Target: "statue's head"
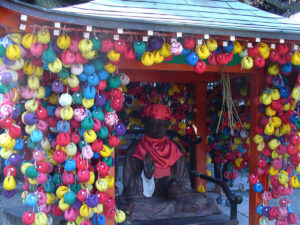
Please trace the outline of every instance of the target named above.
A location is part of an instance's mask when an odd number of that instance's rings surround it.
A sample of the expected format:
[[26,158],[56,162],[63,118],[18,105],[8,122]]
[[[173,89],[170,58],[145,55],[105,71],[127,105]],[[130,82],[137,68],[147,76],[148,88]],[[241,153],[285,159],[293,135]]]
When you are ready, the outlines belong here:
[[147,135],[153,138],[163,138],[166,134],[169,125],[171,120],[172,120],[172,113],[171,109],[167,106],[160,104],[153,104],[148,106],[144,109],[142,114],[144,126],[145,131]]

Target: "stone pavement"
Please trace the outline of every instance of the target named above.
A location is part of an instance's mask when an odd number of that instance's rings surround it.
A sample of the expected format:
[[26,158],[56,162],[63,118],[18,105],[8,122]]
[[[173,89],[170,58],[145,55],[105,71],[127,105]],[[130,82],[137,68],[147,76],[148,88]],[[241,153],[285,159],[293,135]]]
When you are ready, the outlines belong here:
[[[249,184],[248,184],[246,179],[244,178],[243,177],[242,182],[244,185],[245,183],[246,191],[241,192],[237,190],[237,193],[243,196],[243,202],[239,205],[238,206],[238,216],[239,224],[242,225],[248,225],[249,223]],[[292,195],[286,197],[290,200],[293,207],[298,218],[298,224],[300,224],[300,189],[294,189],[294,191]],[[218,204],[220,208],[225,214],[230,215],[230,208],[225,205],[226,196],[222,196],[222,204]],[[270,203],[269,202],[269,206],[273,207],[274,206],[279,206],[279,199],[272,199]],[[236,190],[238,189],[238,185],[240,184],[239,178],[238,178],[231,189]],[[209,193],[207,194],[213,196],[215,200],[218,196],[218,194],[209,192],[206,193]],[[214,186],[210,183],[207,183],[207,190],[211,190]],[[271,221],[270,221],[269,225],[275,225],[275,220]]]
[[[239,178],[238,178],[231,189],[232,190],[236,190],[237,194],[242,195],[243,199],[242,203],[237,206],[238,211],[238,215],[239,224],[242,225],[248,225],[249,223],[249,186],[247,182],[247,177],[243,176]],[[226,206],[225,201],[226,203],[226,196],[222,196],[221,199],[222,199],[222,203],[218,205],[222,212],[227,215],[229,216],[230,214],[230,206]],[[220,196],[216,193],[208,192],[214,188],[214,184],[209,182],[208,181],[206,191],[207,189],[207,194],[211,196],[215,199]],[[239,187],[242,183],[243,184],[245,189],[243,191],[239,191]]]

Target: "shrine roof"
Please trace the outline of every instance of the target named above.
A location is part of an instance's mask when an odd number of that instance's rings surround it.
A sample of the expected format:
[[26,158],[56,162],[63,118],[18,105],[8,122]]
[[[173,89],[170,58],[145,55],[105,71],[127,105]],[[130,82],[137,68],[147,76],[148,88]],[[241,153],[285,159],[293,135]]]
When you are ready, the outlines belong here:
[[237,0],[93,0],[89,2],[65,7],[50,9],[28,4],[15,0],[12,1],[2,0],[0,6],[24,13],[30,12],[32,16],[40,17],[52,20],[84,25],[89,25],[106,28],[119,28],[139,30],[151,30],[165,32],[176,32],[218,35],[233,35],[243,37],[253,37],[300,40],[300,22],[292,21],[286,18],[266,12],[246,4],[242,3]]

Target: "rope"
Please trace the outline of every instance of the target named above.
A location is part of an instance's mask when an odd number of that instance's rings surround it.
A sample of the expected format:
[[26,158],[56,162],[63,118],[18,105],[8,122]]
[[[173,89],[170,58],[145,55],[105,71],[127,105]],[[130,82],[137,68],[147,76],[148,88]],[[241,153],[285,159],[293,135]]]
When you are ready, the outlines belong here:
[[243,128],[243,126],[238,113],[235,106],[234,107],[232,96],[230,81],[230,79],[228,71],[226,71],[226,76],[223,71],[223,67],[221,67],[221,81],[223,97],[221,112],[218,123],[216,133],[218,133],[221,121],[223,118],[226,112],[225,107],[227,108],[228,122],[229,128],[230,126],[230,131],[231,135],[233,135],[234,129],[234,125],[238,120],[242,126],[242,130]]

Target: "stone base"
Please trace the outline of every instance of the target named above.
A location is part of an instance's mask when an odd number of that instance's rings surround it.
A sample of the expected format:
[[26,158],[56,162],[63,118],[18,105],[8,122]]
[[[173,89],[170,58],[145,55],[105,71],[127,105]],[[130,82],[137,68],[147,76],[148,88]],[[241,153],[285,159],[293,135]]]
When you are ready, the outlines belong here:
[[214,199],[209,196],[208,195],[196,192],[193,192],[182,196],[178,199],[173,200],[169,200],[156,197],[146,198],[140,198],[122,199],[122,203],[120,208],[124,210],[128,215],[131,220],[147,220],[160,219],[179,218],[192,217],[207,216],[221,213],[221,212],[216,204]]

